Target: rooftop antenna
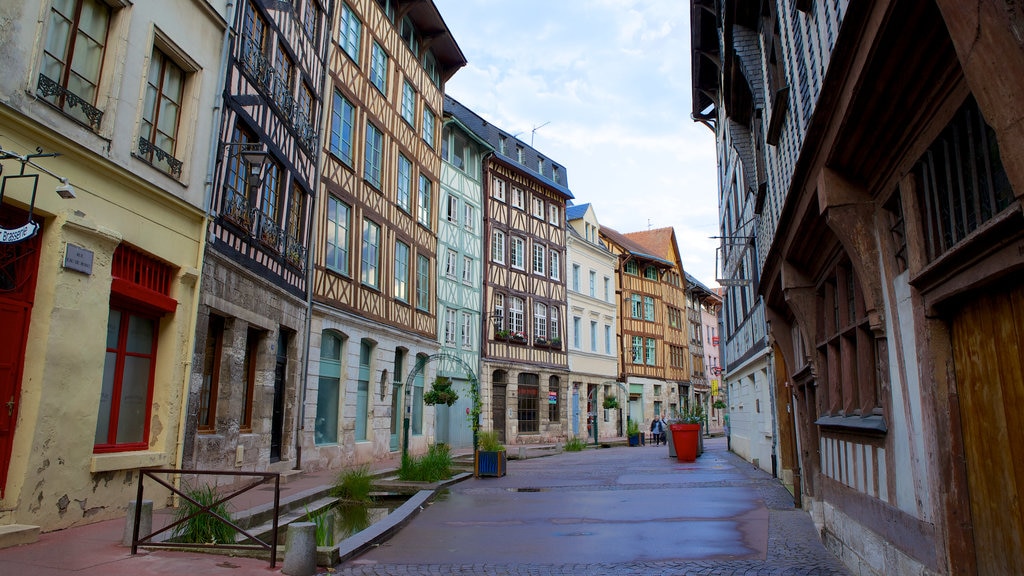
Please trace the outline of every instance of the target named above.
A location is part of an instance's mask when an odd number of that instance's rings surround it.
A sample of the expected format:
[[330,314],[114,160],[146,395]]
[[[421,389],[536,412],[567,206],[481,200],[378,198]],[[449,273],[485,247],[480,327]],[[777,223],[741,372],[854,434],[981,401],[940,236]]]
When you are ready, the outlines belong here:
[[531,147],[535,146],[534,145],[534,138],[536,131],[545,126],[551,123],[548,121],[540,125],[534,126],[531,132]]
[[650,218],[648,220],[648,230],[649,232],[652,228],[652,222]]

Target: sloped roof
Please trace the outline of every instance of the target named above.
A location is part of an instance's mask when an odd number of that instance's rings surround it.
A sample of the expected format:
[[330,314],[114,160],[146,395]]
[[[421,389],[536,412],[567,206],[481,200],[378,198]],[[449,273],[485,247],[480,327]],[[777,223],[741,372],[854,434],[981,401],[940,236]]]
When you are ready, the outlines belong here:
[[633,232],[625,234],[626,237],[643,247],[644,249],[660,258],[674,263],[677,259],[674,231],[674,229],[670,227],[645,231]]
[[717,292],[711,289],[690,274],[684,272],[688,287],[690,287],[696,291],[700,291],[706,293],[703,297],[705,298],[709,297],[714,297],[715,300],[721,301],[721,298]]
[[[567,171],[565,166],[540,153],[514,136],[493,125],[453,98],[449,95],[445,95],[444,112],[459,120],[463,125],[489,144],[493,149],[493,156],[510,167],[525,173],[570,199],[575,198],[567,186]],[[519,162],[517,158],[509,155],[517,147],[523,148],[523,163]],[[554,182],[553,165],[558,165],[560,182]],[[543,172],[537,172],[538,161],[543,158]],[[501,142],[504,137],[506,144],[506,153],[501,153]]]
[[651,253],[648,248],[630,238],[629,235],[625,235],[613,229],[601,226],[601,234],[606,236],[611,241],[618,245],[631,254],[638,257],[657,262],[671,267],[675,266],[674,262],[665,259],[660,256]]
[[590,206],[590,202],[585,204],[568,206],[565,211],[566,217],[568,221],[575,220],[581,218],[586,214],[587,210]]

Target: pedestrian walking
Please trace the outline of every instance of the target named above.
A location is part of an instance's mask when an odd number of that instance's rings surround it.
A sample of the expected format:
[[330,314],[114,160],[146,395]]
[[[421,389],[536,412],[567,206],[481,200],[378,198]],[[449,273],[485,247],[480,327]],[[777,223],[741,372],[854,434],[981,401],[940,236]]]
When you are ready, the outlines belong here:
[[651,425],[651,429],[652,437],[655,446],[659,445],[663,438],[663,432],[664,428],[663,423],[660,417],[655,417],[652,421]]

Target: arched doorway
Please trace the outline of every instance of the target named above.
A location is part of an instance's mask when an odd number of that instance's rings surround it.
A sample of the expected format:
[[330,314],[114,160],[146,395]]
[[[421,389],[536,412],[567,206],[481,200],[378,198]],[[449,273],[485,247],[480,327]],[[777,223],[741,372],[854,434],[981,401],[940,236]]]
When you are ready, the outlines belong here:
[[[403,452],[408,451],[410,416],[410,407],[414,410],[422,406],[412,406],[411,392],[415,381],[424,381],[424,388],[430,389],[431,384],[425,383],[427,365],[434,365],[436,376],[450,378],[459,398],[452,406],[442,405],[435,405],[435,441],[446,443],[455,448],[476,447],[476,432],[479,427],[479,381],[473,369],[459,357],[444,352],[428,356],[420,356],[404,381],[405,417],[403,428]],[[423,401],[420,395],[418,402]]]

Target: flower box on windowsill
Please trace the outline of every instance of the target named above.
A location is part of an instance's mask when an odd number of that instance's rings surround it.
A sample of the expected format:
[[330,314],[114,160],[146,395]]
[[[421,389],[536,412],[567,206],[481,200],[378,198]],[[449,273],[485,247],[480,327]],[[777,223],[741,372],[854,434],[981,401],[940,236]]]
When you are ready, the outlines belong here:
[[529,342],[525,336],[517,335],[513,335],[509,337],[509,342],[516,344],[526,344]]
[[554,339],[556,340],[549,340],[548,345],[551,349],[556,350],[561,350],[562,345],[561,344],[561,340],[560,340]]
[[546,339],[542,338],[537,338],[534,342],[534,346],[538,348],[547,348],[549,347],[549,343]]

